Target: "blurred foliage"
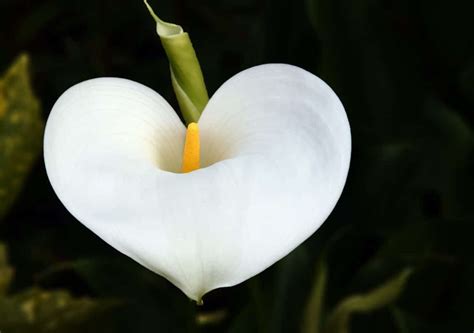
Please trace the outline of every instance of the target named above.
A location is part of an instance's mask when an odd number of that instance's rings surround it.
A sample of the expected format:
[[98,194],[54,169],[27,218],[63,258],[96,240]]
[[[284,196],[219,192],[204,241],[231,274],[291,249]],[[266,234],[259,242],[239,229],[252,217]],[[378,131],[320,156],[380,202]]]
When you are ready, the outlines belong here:
[[7,260],[7,253],[6,248],[4,244],[0,243],[0,297],[6,294],[8,288],[10,284],[13,277],[14,272],[12,267],[9,266]]
[[73,298],[69,292],[64,290],[46,291],[39,289],[31,288],[23,292],[10,297],[0,298],[0,325],[2,329],[8,332],[39,332],[37,333],[50,332],[64,333],[73,332],[83,332],[85,328],[98,318],[98,314],[113,307],[114,303],[104,301],[100,302],[89,298]]
[[86,326],[88,320],[89,322],[99,314],[111,308],[117,304],[111,301],[99,301],[88,298],[74,298],[68,291],[62,290],[47,291],[34,287],[13,295],[4,295],[13,277],[13,270],[7,263],[6,249],[4,245],[0,243],[0,288],[0,327],[7,332],[21,333],[31,332],[44,333],[49,332],[53,333],[82,332]]
[[39,102],[32,91],[29,74],[29,59],[27,55],[20,55],[0,79],[0,219],[4,216],[10,206],[14,201],[19,192],[28,173],[41,147],[43,128],[43,122],[41,118]]
[[410,269],[405,269],[396,276],[378,287],[364,294],[358,295],[352,295],[347,297],[338,304],[328,317],[325,332],[332,333],[348,333],[350,330],[350,317],[356,313],[368,313],[386,306],[395,301],[403,291],[408,278],[412,272]]
[[302,333],[320,333],[322,328],[322,319],[325,293],[327,286],[328,274],[324,256],[319,261],[316,267],[316,275],[313,284],[312,290],[309,296],[309,300],[305,310],[304,315],[302,329]]
[[[80,298],[118,299],[125,305],[83,327],[86,332],[273,332],[299,332],[302,328],[321,329],[330,322],[334,313],[350,314],[350,332],[470,332],[474,327],[472,312],[474,305],[474,241],[473,171],[474,167],[473,111],[474,107],[474,2],[465,0],[442,2],[423,0],[362,0],[358,1],[328,0],[285,1],[281,0],[164,0],[150,2],[164,20],[181,24],[191,36],[211,95],[230,76],[250,66],[270,62],[291,63],[313,72],[331,85],[344,104],[351,124],[353,137],[353,159],[346,188],[334,212],[316,234],[285,258],[258,276],[238,286],[212,292],[204,298],[204,306],[196,307],[169,283],[118,253],[74,220],[58,201],[48,183],[42,163],[37,164],[18,199],[0,226],[0,238],[8,244],[16,272],[10,291],[15,295],[33,285],[48,290],[65,290]],[[97,76],[121,76],[141,82],[158,91],[177,109],[165,53],[156,37],[155,27],[141,1],[117,1],[1,0],[0,5],[0,68],[6,68],[17,54],[27,50],[32,60],[33,85],[44,107],[44,119],[59,95],[74,83]],[[402,292],[393,292],[390,304],[367,313],[344,304],[355,295],[371,295],[399,275],[407,267],[414,269]]]

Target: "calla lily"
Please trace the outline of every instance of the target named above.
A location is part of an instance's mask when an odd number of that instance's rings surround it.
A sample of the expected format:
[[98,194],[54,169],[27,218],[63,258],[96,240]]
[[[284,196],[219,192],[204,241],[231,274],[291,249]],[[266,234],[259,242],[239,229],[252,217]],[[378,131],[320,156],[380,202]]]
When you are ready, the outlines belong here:
[[199,301],[204,294],[213,289],[235,285],[259,273],[286,255],[316,231],[332,211],[342,192],[348,172],[351,149],[350,127],[343,106],[331,88],[313,74],[294,66],[282,64],[267,64],[245,70],[225,82],[210,99],[197,124],[190,125],[188,131],[172,108],[158,93],[136,82],[117,78],[101,78],[84,81],[67,90],[55,104],[48,119],[44,141],[44,154],[48,176],[57,195],[72,215],[116,249],[172,282],[190,298]]

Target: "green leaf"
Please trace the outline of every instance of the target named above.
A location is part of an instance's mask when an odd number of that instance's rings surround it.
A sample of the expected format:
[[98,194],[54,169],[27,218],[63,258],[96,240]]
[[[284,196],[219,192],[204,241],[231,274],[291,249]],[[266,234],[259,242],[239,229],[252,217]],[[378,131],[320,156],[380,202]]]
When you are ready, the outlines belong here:
[[75,298],[67,291],[63,290],[47,291],[35,288],[32,288],[10,297],[0,298],[0,327],[7,332],[34,332],[38,333],[45,332],[69,332],[70,330],[83,324],[97,315],[119,304],[113,301],[95,300],[87,297]]
[[29,74],[29,59],[27,55],[20,55],[0,79],[0,219],[4,216],[20,191],[25,180],[41,148],[43,125],[40,114],[40,103],[32,91]]
[[347,297],[338,304],[329,316],[326,327],[326,333],[349,333],[349,328],[351,315],[355,313],[367,313],[379,309],[388,305],[395,301],[403,291],[406,283],[412,272],[412,270],[408,268],[405,269],[393,278],[387,281],[380,286],[364,294],[358,294]]
[[209,99],[200,65],[188,34],[184,32],[181,26],[163,21],[156,15],[151,7],[146,0],[144,2],[157,24],[156,29],[168,58],[170,66],[172,84],[182,113],[187,123],[197,122]]
[[325,260],[324,255],[323,258],[318,262],[317,266],[313,285],[309,300],[305,310],[304,315],[302,330],[303,333],[319,333],[321,330],[321,321],[323,310],[327,281],[328,269]]
[[7,291],[13,277],[14,272],[13,268],[8,265],[7,252],[6,246],[4,244],[0,243],[0,297],[4,295]]
[[150,327],[159,327],[165,332],[193,332],[196,325],[195,319],[197,307],[183,294],[163,278],[145,268],[138,265],[132,260],[124,256],[105,256],[62,262],[51,267],[47,270],[36,276],[38,281],[43,285],[59,285],[65,278],[73,276],[101,299],[118,299],[124,301],[124,305],[120,307],[120,315],[113,320],[119,326],[126,332],[130,331],[137,332],[150,332]]
[[85,327],[83,325],[105,311],[117,306],[120,302],[104,299],[98,300],[86,297],[78,298],[73,297],[67,290],[60,290],[48,291],[34,287],[13,295],[5,295],[9,285],[13,276],[13,270],[7,263],[7,259],[6,246],[0,242],[0,329],[9,332],[34,332],[38,333],[47,332],[53,333],[76,332],[75,328]]

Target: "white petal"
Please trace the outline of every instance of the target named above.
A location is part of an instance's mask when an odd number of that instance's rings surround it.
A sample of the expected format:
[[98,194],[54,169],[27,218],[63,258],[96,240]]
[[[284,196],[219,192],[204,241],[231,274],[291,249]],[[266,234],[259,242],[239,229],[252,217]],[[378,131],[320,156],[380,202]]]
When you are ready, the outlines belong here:
[[328,86],[315,76],[297,67],[286,65],[263,65],[246,70],[226,82],[211,99],[200,120],[202,158],[205,168],[186,174],[167,172],[179,170],[184,137],[184,128],[168,104],[158,95],[142,85],[121,79],[99,79],[87,81],[68,90],[56,103],[48,121],[45,137],[45,161],[51,182],[60,199],[73,215],[114,247],[174,283],[191,298],[198,300],[206,292],[219,287],[235,285],[260,272],[288,253],[313,233],[329,215],[341,194],[348,171],[351,147],[349,125],[343,108],[337,97]]

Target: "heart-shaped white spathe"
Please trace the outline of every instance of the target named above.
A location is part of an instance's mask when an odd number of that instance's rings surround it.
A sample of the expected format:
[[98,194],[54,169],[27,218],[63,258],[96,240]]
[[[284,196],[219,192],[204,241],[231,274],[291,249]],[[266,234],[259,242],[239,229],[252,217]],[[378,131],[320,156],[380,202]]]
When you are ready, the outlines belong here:
[[245,70],[229,80],[212,96],[199,121],[201,140],[201,169],[186,174],[180,173],[186,129],[170,105],[156,92],[136,82],[117,78],[98,78],[79,83],[68,90],[58,99],[48,119],[44,141],[44,155],[48,176],[56,193],[66,208],[81,222],[115,248],[173,283],[192,299],[199,300],[207,291],[237,284],[259,273],[286,255],[307,238],[323,223],[333,209],[342,192],[349,168],[351,149],[350,127],[343,107],[335,93],[321,80],[312,74],[295,66],[280,64],[267,64]]

